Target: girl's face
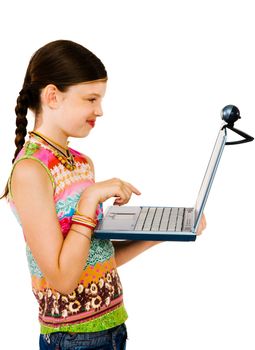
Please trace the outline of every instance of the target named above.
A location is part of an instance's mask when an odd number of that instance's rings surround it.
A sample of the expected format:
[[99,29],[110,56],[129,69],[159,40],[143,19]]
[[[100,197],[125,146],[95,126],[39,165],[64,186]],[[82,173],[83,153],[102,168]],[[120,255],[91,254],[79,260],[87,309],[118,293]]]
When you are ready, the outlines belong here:
[[103,115],[101,103],[106,91],[106,82],[98,81],[88,83],[82,83],[72,86],[65,92],[61,92],[61,103],[60,103],[58,116],[55,121],[58,125],[64,135],[68,137],[84,137],[88,135],[91,129],[95,127],[96,119]]

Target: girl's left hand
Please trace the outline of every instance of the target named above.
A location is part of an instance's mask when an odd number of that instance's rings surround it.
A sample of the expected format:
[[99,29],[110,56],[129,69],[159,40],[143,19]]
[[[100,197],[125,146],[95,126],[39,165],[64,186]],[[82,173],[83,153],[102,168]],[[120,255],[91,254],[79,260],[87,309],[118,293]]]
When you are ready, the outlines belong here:
[[205,215],[203,214],[199,225],[198,229],[196,233],[197,235],[201,235],[203,231],[206,227],[206,222]]

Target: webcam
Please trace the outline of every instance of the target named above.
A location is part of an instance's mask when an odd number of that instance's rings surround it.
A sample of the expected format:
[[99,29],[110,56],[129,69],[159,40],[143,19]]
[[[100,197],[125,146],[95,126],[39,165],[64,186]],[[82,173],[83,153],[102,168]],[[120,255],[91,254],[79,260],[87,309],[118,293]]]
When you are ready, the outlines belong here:
[[238,108],[236,106],[232,105],[228,105],[224,107],[221,112],[221,118],[227,123],[231,125],[233,125],[237,120],[241,118],[240,116],[240,112]]
[[244,138],[238,141],[226,142],[226,145],[232,145],[244,143],[249,142],[254,140],[255,139],[251,136],[242,131],[235,128],[234,124],[237,120],[241,118],[239,109],[236,106],[232,105],[227,105],[222,109],[221,113],[221,117],[227,124],[224,125],[222,129],[226,129],[227,128],[231,130]]

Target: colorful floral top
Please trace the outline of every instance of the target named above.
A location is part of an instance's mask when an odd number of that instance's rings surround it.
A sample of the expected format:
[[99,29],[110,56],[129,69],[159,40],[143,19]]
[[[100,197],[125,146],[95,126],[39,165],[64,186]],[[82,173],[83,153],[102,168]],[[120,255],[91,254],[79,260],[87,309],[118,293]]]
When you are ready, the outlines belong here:
[[[65,295],[52,288],[40,270],[26,242],[26,248],[27,258],[32,280],[32,290],[39,304],[39,318],[42,334],[57,332],[94,332],[114,327],[124,322],[127,318],[127,314],[123,304],[122,287],[116,268],[116,264],[114,256],[114,248],[110,240],[100,240],[92,237],[89,255],[84,267],[80,280],[72,294]],[[15,161],[12,171],[17,163],[23,159],[33,159],[41,164],[48,174],[54,189],[54,199],[57,213],[63,236],[66,237],[70,228],[72,215],[74,214],[76,205],[82,193],[86,187],[94,183],[94,178],[89,164],[84,155],[70,148],[69,149],[74,158],[76,168],[70,171],[57,159],[48,145],[34,136],[30,136]],[[9,191],[8,200],[15,215],[20,223],[12,197],[10,185],[11,174],[9,181]],[[102,217],[102,205],[98,205],[97,218]]]

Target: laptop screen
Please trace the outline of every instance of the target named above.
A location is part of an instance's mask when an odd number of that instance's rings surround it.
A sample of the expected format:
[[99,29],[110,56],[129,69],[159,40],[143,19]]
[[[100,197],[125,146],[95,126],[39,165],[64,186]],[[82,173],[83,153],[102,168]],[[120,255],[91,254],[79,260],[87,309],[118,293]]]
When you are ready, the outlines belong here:
[[217,137],[213,150],[212,154],[205,173],[199,192],[195,206],[195,215],[194,226],[196,231],[199,223],[206,203],[212,183],[219,163],[225,144],[227,136],[225,127],[223,130],[221,129]]

